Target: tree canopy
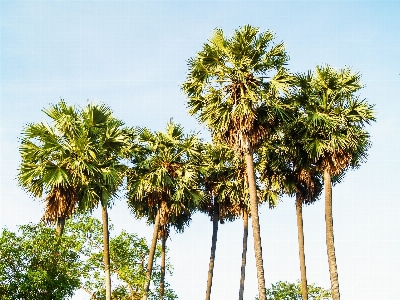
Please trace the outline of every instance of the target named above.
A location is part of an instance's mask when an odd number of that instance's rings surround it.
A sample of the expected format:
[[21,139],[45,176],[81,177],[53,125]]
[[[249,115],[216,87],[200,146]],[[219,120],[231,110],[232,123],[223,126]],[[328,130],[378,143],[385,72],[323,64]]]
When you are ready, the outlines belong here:
[[[34,300],[38,299],[59,300],[65,299],[73,296],[76,290],[83,289],[92,297],[96,299],[105,299],[105,290],[102,236],[102,225],[100,221],[86,215],[80,215],[66,222],[65,233],[60,237],[54,235],[54,228],[43,223],[35,224],[30,223],[19,227],[18,234],[3,228],[0,238],[0,299],[9,300]],[[124,231],[110,239],[111,274],[115,280],[112,292],[113,297],[120,299],[139,299],[143,293],[143,284],[145,279],[146,265],[149,249],[146,239],[134,234]],[[160,265],[161,249],[157,247],[154,271],[151,280],[152,284],[149,294],[149,299],[158,299],[158,289],[160,278]],[[164,298],[169,300],[176,299],[176,295],[166,281]],[[167,272],[172,273],[172,266],[167,262],[166,268]]]

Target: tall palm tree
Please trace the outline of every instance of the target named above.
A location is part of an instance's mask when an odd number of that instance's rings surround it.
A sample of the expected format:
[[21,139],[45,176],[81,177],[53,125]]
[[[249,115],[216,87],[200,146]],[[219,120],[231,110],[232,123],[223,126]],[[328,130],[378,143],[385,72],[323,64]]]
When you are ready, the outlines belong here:
[[243,300],[244,294],[245,273],[246,264],[247,256],[248,233],[248,210],[244,208],[242,217],[243,219],[243,232],[242,249],[242,253],[241,272],[239,290],[239,300]]
[[[233,150],[225,146],[224,154],[229,173],[230,173],[226,180],[218,184],[218,197],[223,205],[224,219],[233,220],[239,217],[243,218],[243,230],[242,251],[241,272],[239,290],[239,300],[242,300],[244,296],[245,270],[246,266],[247,251],[248,233],[248,219],[251,215],[250,208],[250,200],[248,179],[246,171],[246,164],[243,157],[238,157]],[[277,192],[273,187],[257,182],[257,204],[268,203],[270,208],[275,206],[279,200],[279,196]]]
[[316,67],[315,73],[297,74],[297,81],[298,88],[296,99],[302,107],[303,117],[300,122],[304,123],[299,127],[299,133],[304,144],[304,148],[309,157],[323,176],[325,196],[326,241],[332,293],[333,300],[340,300],[338,276],[334,243],[332,208],[332,177],[342,177],[348,168],[357,168],[366,157],[366,152],[370,146],[369,133],[363,128],[375,120],[372,106],[364,100],[360,100],[356,94],[362,87],[360,80],[360,74],[352,72],[350,68],[345,68],[337,70],[330,66],[326,65]]
[[320,177],[312,167],[308,166],[302,167],[298,165],[294,168],[292,175],[294,182],[296,201],[296,215],[298,231],[299,257],[301,278],[302,296],[303,300],[308,300],[308,293],[305,258],[304,241],[303,216],[302,211],[304,205],[308,205],[315,202],[318,198],[322,190],[322,186]]
[[[32,123],[28,125],[23,129],[20,148],[21,162],[18,175],[19,185],[28,192],[37,198],[41,198],[45,195],[45,211],[42,219],[49,223],[57,223],[57,234],[62,235],[66,218],[69,218],[75,209],[79,199],[78,195],[80,187],[79,176],[83,173],[88,173],[92,166],[87,164],[82,164],[83,156],[74,157],[74,149],[81,146],[79,142],[78,117],[79,113],[75,107],[67,106],[63,100],[60,100],[58,104],[50,106],[50,108],[42,111],[50,118],[51,123],[44,122],[38,123]],[[77,168],[77,164],[82,167]]]
[[[189,96],[188,105],[190,109],[190,114],[197,115],[199,120],[207,125],[216,139],[223,142],[232,147],[238,152],[244,154],[246,162],[249,186],[255,254],[257,269],[258,287],[261,300],[266,300],[264,274],[257,200],[256,181],[254,169],[253,154],[262,141],[281,118],[283,114],[283,108],[279,99],[279,90],[286,88],[287,81],[286,72],[282,67],[289,60],[282,43],[273,46],[274,34],[270,31],[258,33],[260,29],[247,25],[237,30],[231,38],[226,38],[222,30],[217,28],[209,41],[203,47],[196,57],[189,60],[189,73],[186,81],[182,86],[183,91]],[[265,80],[270,77],[270,81]]]
[[315,164],[312,163],[303,147],[302,141],[297,132],[301,125],[299,121],[301,117],[301,107],[297,107],[297,111],[294,112],[292,121],[284,124],[277,133],[268,143],[264,143],[258,153],[258,169],[264,182],[268,181],[271,185],[272,181],[278,184],[278,189],[282,192],[290,196],[295,196],[295,202],[297,222],[301,279],[302,295],[303,300],[308,300],[306,269],[304,246],[304,236],[302,210],[304,205],[308,205],[317,201],[322,191],[322,179],[316,168]]
[[[128,204],[138,219],[146,216],[148,223],[154,224],[154,231],[147,268],[143,299],[147,299],[157,238],[161,238],[164,250],[170,226],[181,232],[190,221],[192,212],[202,199],[198,181],[198,170],[193,158],[201,155],[201,144],[195,134],[185,135],[181,126],[171,122],[167,125],[166,132],[153,133],[144,128],[139,136],[139,142],[142,146],[141,154],[133,157],[134,166],[130,170],[128,177]],[[163,298],[163,282],[161,279],[160,292],[160,298]]]
[[123,122],[113,117],[111,109],[105,105],[98,105],[88,104],[82,111],[82,127],[87,128],[86,142],[89,146],[87,147],[92,162],[95,167],[95,172],[92,176],[88,176],[83,184],[82,193],[82,201],[80,201],[80,209],[84,211],[89,210],[100,204],[102,209],[104,259],[106,283],[106,300],[111,299],[111,283],[110,264],[109,243],[108,208],[111,207],[113,198],[117,197],[117,192],[123,181],[127,167],[122,162],[122,160],[131,146],[131,139],[133,132],[125,127]]
[[[210,216],[213,223],[212,243],[207,282],[206,295],[206,300],[210,300],[217,241],[218,227],[219,223],[223,224],[227,220],[232,221],[238,217],[240,210],[238,204],[241,200],[236,197],[232,197],[230,192],[236,183],[235,178],[235,174],[239,171],[236,167],[235,162],[236,161],[235,154],[229,147],[221,144],[206,144],[200,161],[201,179],[202,188],[205,192],[205,200],[199,208],[202,212],[206,213]],[[247,190],[242,190],[243,194]]]
[[[241,217],[243,221],[242,255],[241,260],[241,266],[239,290],[239,300],[243,300],[244,294],[245,273],[247,256],[248,230],[248,220],[251,215],[250,206],[250,200],[248,184],[248,178],[246,172],[246,166],[243,159],[236,159],[234,161],[234,178],[228,182],[222,196],[226,197],[231,202],[230,206],[236,215]],[[257,183],[257,203],[260,204],[264,202],[269,202],[269,193],[263,190],[261,186]]]
[[[250,204],[248,183],[248,179],[246,175],[246,166],[242,158],[237,156],[232,149],[225,151],[229,155],[230,179],[224,184],[224,188],[220,192],[220,196],[226,204],[230,219],[241,217],[243,220],[243,229],[242,250],[241,271],[239,291],[239,300],[243,299],[244,292],[245,272],[247,253],[248,229],[248,219],[250,212]],[[257,201],[261,203],[261,200],[258,193]]]
[[18,177],[20,185],[35,196],[40,198],[44,194],[48,195],[45,199],[46,205],[43,220],[50,223],[57,223],[57,230],[58,236],[62,234],[66,218],[69,218],[76,209],[83,211],[91,210],[100,203],[102,205],[104,244],[104,259],[106,278],[107,299],[111,298],[111,285],[109,269],[108,232],[108,224],[107,209],[119,186],[122,182],[123,174],[126,168],[120,161],[123,151],[128,145],[128,132],[122,127],[123,123],[113,117],[111,109],[105,105],[97,105],[89,104],[83,109],[77,109],[60,100],[58,104],[50,106],[48,110],[42,110],[52,119],[52,124],[45,123],[31,124],[24,129],[20,150],[22,159]]
[[[246,165],[242,157],[238,157],[232,149],[222,144],[207,144],[202,159],[202,164],[206,166],[202,170],[202,182],[205,192],[207,200],[201,205],[200,210],[209,214],[213,222],[213,228],[212,243],[206,294],[206,299],[210,299],[217,238],[218,225],[218,221],[222,224],[226,221],[233,221],[239,217],[243,217],[243,244],[242,261],[239,294],[239,299],[243,299],[246,261],[248,230],[248,219],[250,212],[248,181],[246,174]],[[276,206],[278,199],[278,195],[276,190],[270,186],[261,186],[257,183],[257,199],[258,203],[263,203],[268,202],[270,207]]]

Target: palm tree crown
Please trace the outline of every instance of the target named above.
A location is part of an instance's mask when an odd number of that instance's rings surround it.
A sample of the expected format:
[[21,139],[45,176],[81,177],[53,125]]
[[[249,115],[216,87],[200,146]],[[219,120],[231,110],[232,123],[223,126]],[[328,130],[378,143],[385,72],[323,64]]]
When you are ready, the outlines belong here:
[[90,104],[82,110],[67,105],[62,99],[59,103],[43,111],[52,120],[51,124],[44,122],[29,125],[23,130],[20,151],[22,160],[18,176],[20,185],[35,197],[46,195],[46,205],[43,220],[54,224],[60,217],[69,218],[78,205],[82,210],[93,209],[99,202],[103,202],[114,196],[117,189],[122,180],[122,174],[125,167],[120,162],[120,153],[127,144],[127,135],[122,122],[112,117],[110,108],[104,105],[96,105]]
[[78,193],[81,185],[80,179],[82,174],[90,174],[93,167],[86,163],[84,148],[84,144],[82,138],[82,130],[78,125],[78,119],[79,113],[75,107],[68,107],[62,99],[57,105],[52,105],[48,110],[43,110],[46,115],[50,117],[52,124],[44,122],[34,124],[30,124],[23,130],[20,149],[21,159],[22,159],[18,176],[20,186],[21,186],[35,197],[41,197],[46,194],[45,204],[46,203],[43,220],[52,223],[57,222],[59,218],[66,218],[71,215],[79,201]]
[[188,78],[181,88],[189,97],[188,105],[192,114],[197,114],[200,121],[207,124],[213,134],[238,150],[253,149],[267,133],[270,127],[274,125],[282,110],[282,105],[276,97],[280,89],[286,89],[288,80],[287,73],[283,67],[288,59],[283,43],[273,45],[274,34],[270,31],[258,33],[260,29],[247,25],[236,31],[231,38],[226,38],[222,30],[218,29],[196,57],[189,60],[189,71]]
[[297,74],[296,82],[299,88],[295,98],[303,108],[303,116],[298,127],[300,136],[304,144],[304,148],[314,162],[322,170],[328,168],[331,175],[338,175],[348,167],[356,167],[361,162],[370,146],[369,135],[364,129],[365,125],[375,121],[373,106],[362,100],[356,94],[362,87],[360,81],[361,77],[359,73],[353,73],[349,67],[338,70],[326,65],[317,67],[315,73]]
[[163,203],[168,205],[161,208],[165,210],[165,219],[161,224],[166,224],[171,222],[177,225],[176,229],[181,230],[185,224],[179,222],[185,220],[178,217],[191,214],[188,212],[196,207],[196,201],[200,201],[202,198],[198,184],[198,172],[192,156],[200,156],[200,142],[195,135],[191,135],[185,136],[182,127],[171,122],[167,126],[166,132],[159,132],[153,133],[144,128],[139,136],[139,141],[142,145],[141,156],[136,158],[134,167],[132,167],[128,176],[128,194],[129,204],[135,214],[139,217],[147,217],[149,222],[153,222],[159,209]]

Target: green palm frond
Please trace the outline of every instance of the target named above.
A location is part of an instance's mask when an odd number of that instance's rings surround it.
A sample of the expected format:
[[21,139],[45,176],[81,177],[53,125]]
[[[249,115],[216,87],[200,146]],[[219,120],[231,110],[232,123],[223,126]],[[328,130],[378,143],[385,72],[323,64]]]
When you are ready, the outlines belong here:
[[189,222],[191,214],[197,205],[195,203],[202,200],[202,196],[199,188],[198,177],[198,171],[194,161],[200,159],[201,143],[196,134],[191,134],[185,135],[183,131],[183,127],[171,121],[167,124],[165,132],[152,132],[147,129],[141,129],[138,137],[138,141],[142,150],[140,156],[134,156],[134,164],[127,172],[128,203],[132,211],[137,218],[146,217],[149,223],[154,222],[157,210],[163,205],[164,209],[168,210],[165,214],[168,220],[163,220],[174,227],[177,231],[184,230],[178,226],[183,226]]
[[[49,123],[44,122],[35,124],[30,124],[23,129],[20,151],[22,161],[19,170],[18,179],[21,186],[35,197],[42,197],[47,194],[45,220],[50,221],[58,216],[69,217],[75,208],[92,209],[100,203],[105,204],[111,198],[115,196],[126,168],[120,163],[123,149],[127,148],[130,141],[128,131],[122,127],[123,123],[113,117],[111,109],[106,105],[89,104],[82,109],[67,105],[63,99],[43,111],[50,119]],[[63,201],[58,205],[56,200]],[[68,207],[68,209],[60,209],[60,207]],[[67,200],[71,196],[74,200]],[[73,206],[67,205],[62,203],[69,203]]]
[[[203,151],[203,158],[201,162],[201,184],[205,194],[205,201],[201,202],[200,210],[213,218],[215,209],[218,208],[219,212],[219,219],[221,223],[228,221],[232,221],[243,215],[243,211],[250,212],[249,193],[247,179],[246,166],[243,158],[237,156],[233,149],[216,141],[212,144],[206,144]],[[260,195],[259,202],[263,200]],[[260,189],[261,185],[256,188]]]
[[[225,142],[241,151],[249,148],[256,148],[260,142],[270,131],[273,122],[285,115],[282,109],[277,110],[278,105],[271,105],[271,101],[278,102],[280,94],[289,92],[291,76],[283,67],[288,59],[283,43],[273,45],[274,34],[270,31],[260,32],[259,28],[246,25],[234,32],[233,37],[227,38],[221,29],[216,29],[213,35],[196,57],[188,60],[189,72],[186,82],[182,84],[182,90],[189,96],[188,105],[190,114],[197,115],[199,121],[206,124],[211,130],[215,138]],[[268,111],[261,119],[258,114],[260,107]],[[270,80],[266,80],[269,76]]]
[[360,73],[353,73],[350,68],[336,69],[328,65],[317,66],[314,73],[310,71],[305,74],[295,74],[296,87],[292,89],[290,97],[298,106],[299,128],[297,132],[305,150],[312,162],[318,165],[320,169],[328,167],[332,175],[338,176],[350,166],[354,167],[360,163],[370,145],[369,137],[362,128],[375,120],[373,105],[368,104],[366,100],[361,100],[356,93],[362,88]]

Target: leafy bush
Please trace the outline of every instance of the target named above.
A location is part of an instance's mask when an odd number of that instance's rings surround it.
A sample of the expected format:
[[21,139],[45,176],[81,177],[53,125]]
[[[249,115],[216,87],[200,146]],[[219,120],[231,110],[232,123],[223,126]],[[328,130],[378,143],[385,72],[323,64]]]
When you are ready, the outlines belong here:
[[[276,300],[302,300],[301,282],[293,283],[280,281],[275,284],[272,284],[271,288],[267,288],[266,291],[267,299]],[[316,284],[308,285],[308,300],[331,300],[331,292],[315,285]],[[258,300],[258,297],[255,298]]]

